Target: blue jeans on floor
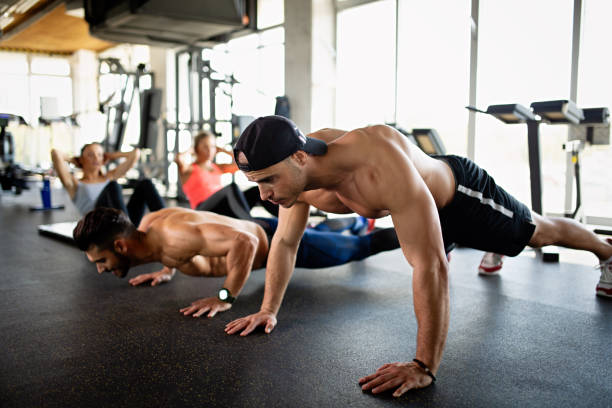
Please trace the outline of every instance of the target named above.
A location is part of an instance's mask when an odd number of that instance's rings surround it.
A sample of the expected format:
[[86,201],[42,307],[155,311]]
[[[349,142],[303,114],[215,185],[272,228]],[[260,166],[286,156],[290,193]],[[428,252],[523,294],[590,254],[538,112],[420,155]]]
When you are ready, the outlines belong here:
[[[319,268],[335,266],[363,259],[374,254],[371,249],[371,234],[359,236],[357,235],[344,235],[338,232],[319,231],[313,228],[307,228],[304,232],[298,248],[296,263],[295,267],[310,268]],[[278,223],[278,219],[268,218],[256,218],[255,220],[259,225],[263,227],[270,240],[276,230]]]

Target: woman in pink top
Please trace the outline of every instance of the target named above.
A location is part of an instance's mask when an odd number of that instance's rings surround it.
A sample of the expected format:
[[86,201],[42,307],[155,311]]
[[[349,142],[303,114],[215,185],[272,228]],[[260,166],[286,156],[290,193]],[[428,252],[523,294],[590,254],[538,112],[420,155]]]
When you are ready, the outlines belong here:
[[215,139],[214,134],[204,131],[195,136],[194,140],[193,149],[195,160],[191,165],[187,164],[186,158],[187,152],[181,153],[176,156],[175,161],[178,165],[179,177],[184,191],[189,200],[191,208],[195,208],[201,203],[207,199],[216,192],[222,189],[221,176],[224,173],[235,173],[238,169],[235,163],[227,164],[215,164],[213,161],[218,151],[228,154],[233,159],[233,153],[217,147],[215,143]]
[[[178,164],[179,176],[183,190],[189,201],[191,208],[206,211],[210,211],[236,218],[248,219],[250,210],[255,205],[261,205],[274,215],[278,215],[278,207],[268,202],[261,202],[258,188],[255,186],[242,192],[234,182],[224,187],[221,182],[221,175],[225,173],[235,173],[238,169],[233,160],[233,152],[225,150],[216,146],[214,135],[206,130],[194,136],[193,151],[195,158],[194,163],[188,164],[187,159],[188,152],[178,154],[174,161]],[[215,164],[213,161],[218,151],[228,154],[232,159],[232,164]]]

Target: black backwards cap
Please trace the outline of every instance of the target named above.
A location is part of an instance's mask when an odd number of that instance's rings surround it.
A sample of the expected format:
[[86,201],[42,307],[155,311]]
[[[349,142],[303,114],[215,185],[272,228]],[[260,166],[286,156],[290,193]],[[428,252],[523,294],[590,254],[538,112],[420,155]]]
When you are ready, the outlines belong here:
[[[282,116],[273,115],[257,118],[243,132],[234,147],[234,157],[239,169],[246,172],[260,170],[278,163],[299,150],[315,155],[324,155],[327,151],[327,144],[323,141],[305,136],[292,121]],[[246,158],[248,163],[238,160],[241,151]]]

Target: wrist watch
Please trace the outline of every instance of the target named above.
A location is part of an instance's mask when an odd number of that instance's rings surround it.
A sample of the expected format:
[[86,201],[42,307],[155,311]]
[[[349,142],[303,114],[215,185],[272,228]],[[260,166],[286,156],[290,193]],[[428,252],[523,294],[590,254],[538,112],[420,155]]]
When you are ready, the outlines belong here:
[[235,297],[232,296],[230,291],[229,290],[225,288],[221,288],[218,293],[218,299],[224,302],[232,304],[235,300]]

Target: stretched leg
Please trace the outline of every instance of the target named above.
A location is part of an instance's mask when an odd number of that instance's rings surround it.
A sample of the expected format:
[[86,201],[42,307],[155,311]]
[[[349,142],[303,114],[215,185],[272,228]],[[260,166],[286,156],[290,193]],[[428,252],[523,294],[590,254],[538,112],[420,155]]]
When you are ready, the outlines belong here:
[[376,254],[380,252],[392,250],[400,248],[400,244],[395,230],[394,228],[385,228],[373,232],[368,235],[371,237],[370,253],[366,256],[368,256]]
[[299,246],[296,262],[296,267],[313,268],[321,268],[339,265],[353,261],[360,260],[380,252],[399,248],[399,243],[394,229],[390,228],[377,231],[371,234],[361,236],[349,235],[333,232],[327,232],[317,231],[310,228],[305,231]]
[[229,206],[227,203],[227,198],[226,191],[223,187],[222,189],[216,192],[205,200],[198,204],[195,209],[199,211],[208,211],[217,213],[223,215],[227,215],[228,210]]
[[345,217],[333,218],[327,219],[318,224],[314,228],[315,230],[323,232],[341,232],[349,230],[356,235],[360,235],[357,233],[363,229],[367,229],[368,223],[366,218],[360,216],[358,217]]
[[122,211],[126,214],[128,214],[128,210],[126,207],[123,197],[122,187],[115,181],[110,181],[101,192],[96,201],[95,207],[105,207],[117,209]]
[[215,193],[195,208],[200,211],[208,211],[238,219],[251,219],[249,209],[245,207],[247,202],[240,195],[240,193],[237,194],[236,190],[240,190],[231,183]]
[[533,247],[540,247],[546,245],[556,245],[574,249],[586,250],[591,252],[599,258],[601,275],[599,282],[596,287],[596,294],[600,296],[612,297],[612,239],[601,239],[594,233],[573,219],[552,217],[543,217],[537,214],[532,214],[536,229],[529,243]]
[[254,187],[249,188],[242,192],[247,204],[249,210],[255,206],[258,205],[262,206],[268,212],[276,217],[278,217],[279,210],[278,205],[272,203],[266,200],[262,201],[258,187],[254,186]]
[[134,191],[127,205],[128,214],[134,225],[138,225],[144,214],[147,207],[148,207],[150,211],[156,211],[165,208],[165,204],[154,185],[150,179],[143,179],[136,184]]
[[612,257],[612,245],[610,241],[601,239],[594,233],[575,220],[568,218],[542,216],[536,213],[532,213],[532,219],[536,227],[534,232],[529,242],[529,246],[536,248],[548,245],[555,245],[569,248],[589,251],[596,255],[600,261],[605,261]]
[[235,183],[231,183],[228,187],[229,187],[228,198],[228,202],[230,207],[235,213],[237,218],[250,220],[252,218],[250,214],[251,207],[249,205],[243,192]]

